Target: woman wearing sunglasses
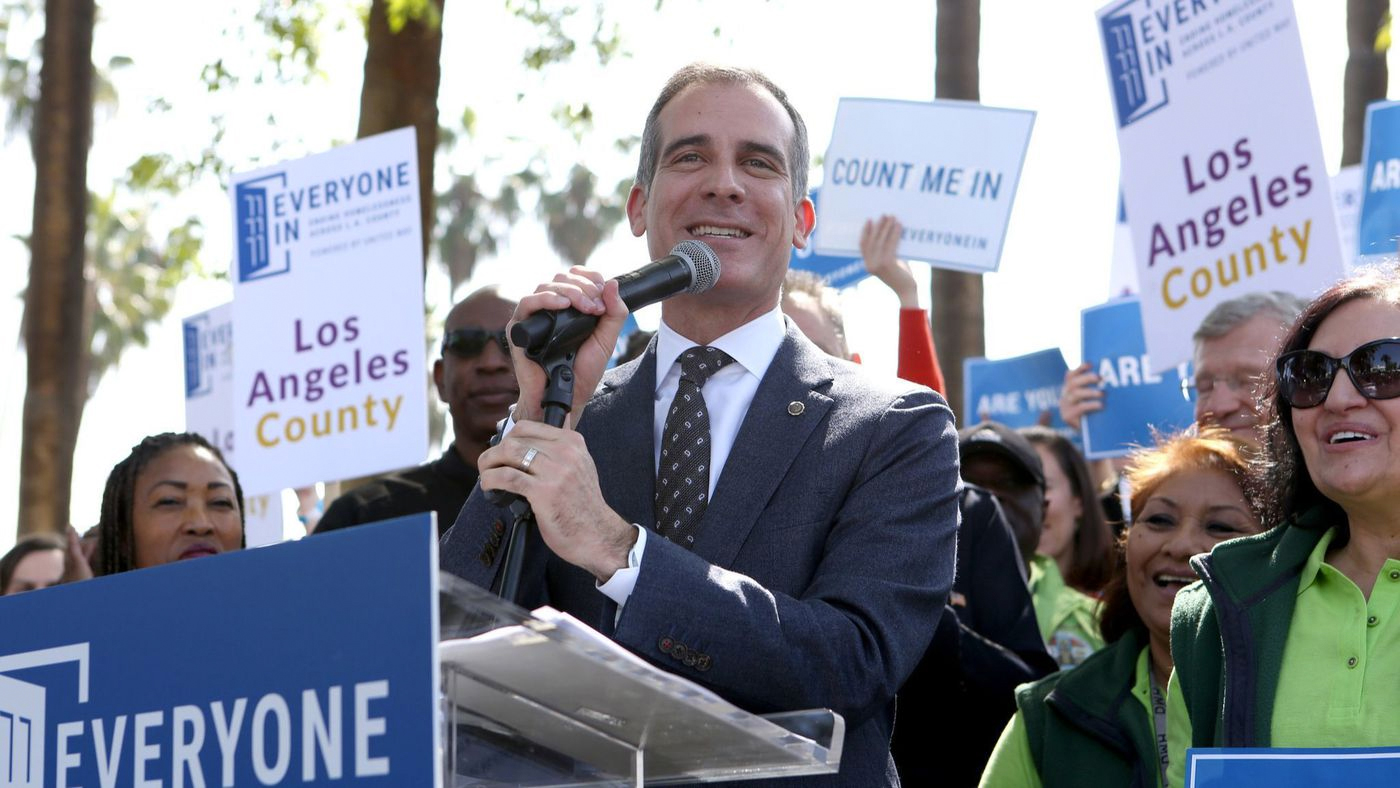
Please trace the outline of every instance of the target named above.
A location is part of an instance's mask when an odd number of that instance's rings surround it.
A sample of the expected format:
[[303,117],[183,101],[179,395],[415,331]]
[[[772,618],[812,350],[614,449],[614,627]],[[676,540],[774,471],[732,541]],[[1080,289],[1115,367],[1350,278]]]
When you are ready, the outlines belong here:
[[1278,525],[1265,534],[1224,545],[1192,561],[1203,582],[1180,593],[1173,615],[1172,642],[1176,671],[1170,693],[1171,785],[1183,785],[1185,747],[1362,747],[1400,744],[1400,568],[1400,278],[1396,269],[1372,270],[1336,284],[1310,304],[1286,335],[1264,403],[1268,411],[1266,522]]

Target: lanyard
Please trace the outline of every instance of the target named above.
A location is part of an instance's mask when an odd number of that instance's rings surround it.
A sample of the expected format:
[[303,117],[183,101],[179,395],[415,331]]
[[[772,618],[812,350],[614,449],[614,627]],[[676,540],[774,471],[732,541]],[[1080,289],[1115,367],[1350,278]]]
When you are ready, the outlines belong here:
[[1169,761],[1166,714],[1166,700],[1155,678],[1149,657],[1148,672],[1150,695],[1153,714],[1153,722],[1155,739],[1158,751],[1158,767],[1161,781],[1159,785],[1163,788],[1167,786],[1167,770]]

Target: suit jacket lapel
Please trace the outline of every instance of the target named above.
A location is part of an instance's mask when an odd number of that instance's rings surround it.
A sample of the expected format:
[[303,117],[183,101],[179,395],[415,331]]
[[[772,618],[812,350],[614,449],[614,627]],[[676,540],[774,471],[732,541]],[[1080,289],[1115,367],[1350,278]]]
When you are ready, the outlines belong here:
[[800,334],[789,321],[785,339],[758,388],[743,421],[697,535],[694,551],[722,568],[730,565],[768,502],[817,425],[821,422],[833,402],[824,392],[831,382],[830,359]]
[[605,375],[599,393],[593,398],[584,414],[580,427],[595,458],[601,490],[607,503],[625,519],[651,529],[654,524],[653,504],[654,488],[654,401],[656,374],[655,339],[639,362],[616,368]]

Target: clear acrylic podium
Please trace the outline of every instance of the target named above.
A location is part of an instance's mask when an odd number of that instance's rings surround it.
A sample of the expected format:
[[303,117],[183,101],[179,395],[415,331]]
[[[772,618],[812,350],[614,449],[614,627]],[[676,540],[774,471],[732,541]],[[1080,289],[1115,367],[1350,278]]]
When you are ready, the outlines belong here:
[[570,617],[545,609],[531,613],[444,572],[440,584],[440,655],[443,705],[445,786],[485,786],[654,785],[830,773],[838,770],[844,734],[844,719],[828,709],[759,716],[741,710],[701,686],[650,665]]

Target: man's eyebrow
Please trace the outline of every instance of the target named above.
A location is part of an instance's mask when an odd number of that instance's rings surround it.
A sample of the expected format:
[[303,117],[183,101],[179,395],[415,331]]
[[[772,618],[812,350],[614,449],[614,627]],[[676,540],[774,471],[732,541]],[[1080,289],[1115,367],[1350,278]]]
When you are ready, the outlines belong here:
[[747,141],[741,144],[741,151],[745,153],[758,153],[772,158],[780,164],[786,165],[785,154],[781,149],[771,145],[754,141]]
[[710,144],[712,138],[707,134],[697,134],[677,139],[666,146],[662,153],[662,158],[667,157],[677,150],[688,147],[705,146]]

